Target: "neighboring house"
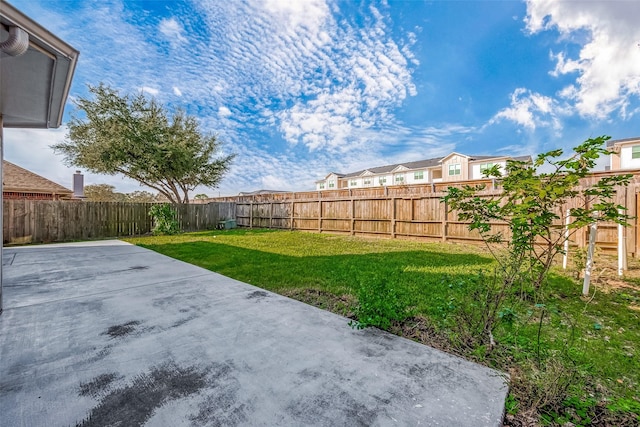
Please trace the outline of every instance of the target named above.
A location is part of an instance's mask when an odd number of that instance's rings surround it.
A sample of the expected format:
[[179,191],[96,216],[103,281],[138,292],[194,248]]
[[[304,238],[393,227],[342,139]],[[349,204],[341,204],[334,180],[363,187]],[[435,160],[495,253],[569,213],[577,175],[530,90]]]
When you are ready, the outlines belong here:
[[444,157],[371,168],[349,174],[331,173],[321,180],[316,181],[316,190],[328,190],[348,188],[363,188],[381,186],[424,184],[480,179],[484,178],[484,171],[498,164],[504,171],[507,159],[531,162],[531,156],[524,156],[515,158],[507,156],[470,156],[454,152]]
[[3,196],[5,200],[10,199],[51,200],[69,199],[73,196],[73,191],[43,177],[5,160],[4,159],[2,168],[3,174]]
[[270,194],[283,193],[287,193],[290,191],[275,190],[271,190],[261,189],[263,190],[258,190],[250,192],[239,192],[238,196],[246,196],[257,195]]
[[617,170],[640,169],[640,137],[634,137],[636,138],[631,138],[616,140],[611,140],[607,142],[606,147],[611,152],[610,157],[610,162],[608,170]]

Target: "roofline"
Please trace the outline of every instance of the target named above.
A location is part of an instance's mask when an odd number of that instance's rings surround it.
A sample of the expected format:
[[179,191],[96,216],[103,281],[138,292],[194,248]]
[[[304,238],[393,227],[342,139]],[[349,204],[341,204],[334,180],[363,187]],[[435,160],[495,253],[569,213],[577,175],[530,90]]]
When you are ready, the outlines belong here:
[[[2,16],[17,26],[25,30],[29,33],[29,43],[32,43],[32,35],[37,39],[33,42],[37,45],[41,45],[70,60],[69,67],[62,92],[62,100],[64,100],[55,123],[47,123],[47,128],[57,128],[61,126],[64,112],[64,105],[68,97],[79,54],[79,51],[24,14],[9,3],[4,0],[0,0],[2,8]],[[38,126],[31,126],[37,129]]]
[[454,155],[457,155],[468,158],[471,158],[471,156],[456,152],[451,152],[451,153],[443,157],[439,160],[439,163],[441,163],[446,159]]
[[482,159],[474,159],[474,156],[469,156],[469,161],[470,163],[474,162],[485,162],[495,160],[500,160],[502,159],[507,160],[512,159],[515,157],[513,156],[502,156],[490,157],[486,157]]
[[47,191],[40,189],[32,189],[20,187],[11,187],[3,186],[3,193],[11,193],[9,192],[18,193],[23,193],[46,194],[62,195],[66,194],[73,194],[73,190],[61,191]]
[[607,141],[606,146],[608,148],[612,147],[616,145],[623,144],[631,142],[640,142],[640,137],[631,137],[633,138],[628,138],[615,140],[611,140]]

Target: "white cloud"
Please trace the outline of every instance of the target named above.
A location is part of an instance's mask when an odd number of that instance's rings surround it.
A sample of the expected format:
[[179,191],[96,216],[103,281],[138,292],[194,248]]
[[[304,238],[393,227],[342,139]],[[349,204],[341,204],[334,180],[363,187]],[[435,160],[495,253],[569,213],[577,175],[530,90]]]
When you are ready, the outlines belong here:
[[[60,26],[54,22],[51,29],[63,31],[66,39],[82,52],[71,92],[72,96],[86,96],[83,84],[104,82],[124,93],[147,92],[172,107],[180,107],[197,116],[204,132],[214,132],[236,152],[245,153],[233,147],[247,148],[247,161],[239,159],[232,170],[234,179],[226,179],[220,191],[255,189],[252,177],[271,176],[256,187],[285,182],[302,189],[308,189],[327,169],[351,161],[348,152],[359,158],[383,159],[383,150],[402,138],[384,130],[395,121],[395,110],[408,97],[418,93],[411,76],[418,63],[412,52],[420,27],[399,40],[390,19],[387,5],[360,8],[357,18],[341,8],[353,8],[326,0],[286,1],[281,0],[224,2],[212,0],[193,2],[189,8],[172,10],[173,17],[160,20],[151,14],[134,14],[122,0],[74,5],[73,25]],[[182,47],[166,53],[167,41]],[[291,183],[291,176],[301,176],[300,182]],[[267,149],[264,141],[277,141]]]
[[[577,73],[576,81],[560,92],[559,96],[571,103],[580,115],[603,118],[618,110],[623,117],[628,117],[635,112],[628,110],[631,99],[640,96],[640,48],[637,43],[640,39],[640,8],[637,1],[575,1],[527,0],[527,16],[525,20],[529,32],[534,33],[550,30],[557,30],[564,42],[573,42],[581,45],[579,53],[571,58],[567,52],[552,53],[552,57],[556,60],[556,68],[550,73],[556,76]],[[586,35],[586,41],[578,39]]]
[[142,86],[144,87],[141,87],[141,91],[149,94],[153,96],[157,96],[159,94],[159,90],[158,89],[146,86]]
[[548,127],[550,126],[559,131],[562,127],[559,117],[559,113],[562,113],[562,109],[554,99],[531,91],[524,88],[517,88],[511,95],[511,100],[510,107],[505,108],[500,111],[490,120],[489,125],[504,119],[512,121],[532,131],[539,127]]
[[228,117],[232,115],[232,113],[229,108],[228,108],[224,106],[220,106],[218,110],[218,116],[222,118]]
[[168,19],[166,18],[161,20],[158,26],[158,30],[166,37],[173,47],[176,47],[188,41],[184,34],[184,27],[173,17]]

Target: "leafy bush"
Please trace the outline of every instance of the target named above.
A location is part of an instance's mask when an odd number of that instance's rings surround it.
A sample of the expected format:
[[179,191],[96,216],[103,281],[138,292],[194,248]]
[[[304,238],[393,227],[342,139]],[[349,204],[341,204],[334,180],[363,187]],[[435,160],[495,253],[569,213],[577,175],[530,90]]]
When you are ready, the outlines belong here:
[[155,235],[171,235],[178,234],[180,230],[175,211],[169,204],[157,204],[150,207],[149,214],[152,218],[154,222],[154,226],[151,232]]

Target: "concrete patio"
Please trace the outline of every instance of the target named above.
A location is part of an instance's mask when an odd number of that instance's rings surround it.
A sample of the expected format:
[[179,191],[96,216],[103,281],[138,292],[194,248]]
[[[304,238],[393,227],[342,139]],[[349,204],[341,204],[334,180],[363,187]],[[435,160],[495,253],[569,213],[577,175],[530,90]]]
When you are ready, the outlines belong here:
[[237,426],[370,426],[374,425],[475,426],[500,426],[507,388],[498,372],[373,328],[356,332],[347,325],[348,319],[117,240],[88,243],[9,248],[3,253],[5,310],[0,317],[0,426]]

